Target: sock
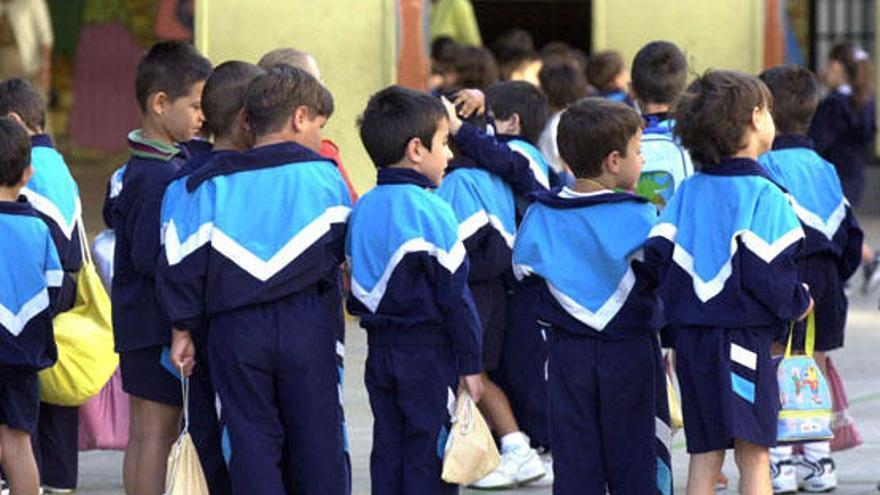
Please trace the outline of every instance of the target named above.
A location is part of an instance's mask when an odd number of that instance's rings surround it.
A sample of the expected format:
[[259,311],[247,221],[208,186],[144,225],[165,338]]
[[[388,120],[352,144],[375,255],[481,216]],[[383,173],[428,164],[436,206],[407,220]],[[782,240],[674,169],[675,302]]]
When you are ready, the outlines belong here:
[[771,463],[777,463],[786,460],[792,460],[793,450],[791,446],[779,446],[770,449],[770,457]]
[[824,442],[817,442],[807,443],[803,445],[804,457],[807,461],[817,462],[822,459],[831,457],[830,448],[830,442],[826,441]]
[[519,431],[510,433],[501,437],[500,441],[502,454],[515,449],[522,448],[530,448],[529,439],[522,432]]

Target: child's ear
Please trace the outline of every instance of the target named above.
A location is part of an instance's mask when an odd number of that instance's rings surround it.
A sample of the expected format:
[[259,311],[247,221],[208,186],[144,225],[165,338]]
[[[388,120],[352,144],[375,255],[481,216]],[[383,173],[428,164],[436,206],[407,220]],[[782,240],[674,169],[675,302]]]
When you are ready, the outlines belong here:
[[617,149],[607,154],[603,161],[603,169],[612,175],[618,174],[620,170],[620,162],[621,154]]
[[147,108],[153,113],[157,115],[163,115],[165,111],[165,105],[169,100],[167,93],[163,91],[159,91],[148,96],[147,103]]
[[313,119],[309,110],[306,106],[299,106],[294,110],[293,117],[293,124],[294,130],[298,130],[302,128],[307,121],[313,120]]
[[33,168],[31,164],[29,164],[24,170],[22,176],[21,182],[21,186],[23,186],[27,184],[31,179],[32,178],[34,173]]
[[407,143],[405,151],[405,157],[409,162],[419,164],[422,160],[422,145],[421,140],[417,137],[412,137]]
[[511,117],[511,123],[515,130],[515,133],[518,135],[522,133],[521,118],[519,114],[517,113],[513,113]]

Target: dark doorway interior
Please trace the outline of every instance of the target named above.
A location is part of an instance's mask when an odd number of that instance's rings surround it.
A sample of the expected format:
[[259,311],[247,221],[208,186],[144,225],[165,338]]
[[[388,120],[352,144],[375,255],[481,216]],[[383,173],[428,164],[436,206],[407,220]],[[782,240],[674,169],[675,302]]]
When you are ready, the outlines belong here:
[[547,43],[553,41],[561,41],[590,53],[591,43],[591,0],[472,0],[485,46],[490,46],[498,36],[513,28],[521,28],[531,33],[538,50]]

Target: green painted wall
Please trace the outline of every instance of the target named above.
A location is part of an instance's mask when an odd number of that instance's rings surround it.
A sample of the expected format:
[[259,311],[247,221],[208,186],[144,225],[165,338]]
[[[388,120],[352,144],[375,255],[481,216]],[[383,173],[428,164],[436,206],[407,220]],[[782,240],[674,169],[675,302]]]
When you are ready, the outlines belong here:
[[339,145],[344,163],[361,194],[375,182],[375,171],[360,143],[355,126],[355,119],[365,106],[369,96],[377,90],[395,82],[396,42],[395,0],[198,0],[196,12],[196,46],[216,64],[233,59],[256,63],[265,52],[278,47],[290,46],[312,53],[318,61],[325,84],[334,94],[336,109],[323,134]]
[[628,65],[640,47],[651,40],[667,40],[677,44],[687,53],[693,73],[701,72],[708,68],[735,69],[757,74],[762,68],[764,35],[764,0],[593,0],[593,50],[615,49],[621,52]]

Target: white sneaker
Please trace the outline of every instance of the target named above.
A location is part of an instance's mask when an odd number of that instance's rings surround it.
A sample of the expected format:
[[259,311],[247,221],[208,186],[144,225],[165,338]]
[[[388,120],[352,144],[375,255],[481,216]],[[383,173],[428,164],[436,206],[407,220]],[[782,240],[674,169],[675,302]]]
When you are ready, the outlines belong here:
[[789,494],[798,492],[798,486],[795,466],[790,459],[785,459],[775,463],[771,461],[770,465],[773,493],[776,494]]
[[529,486],[542,487],[552,487],[554,481],[553,464],[552,453],[548,452],[539,454],[544,470],[545,474],[544,476],[530,483]]
[[502,454],[499,466],[492,472],[482,479],[470,485],[470,488],[479,489],[497,489],[512,488],[518,485],[523,485],[537,480],[545,476],[543,463],[535,450],[527,447],[515,447]]
[[824,458],[817,461],[811,461],[804,458],[800,458],[797,463],[796,470],[798,486],[801,490],[812,493],[828,492],[834,490],[837,486],[836,466],[831,458]]
[[9,495],[9,489],[7,481],[4,479],[0,479],[0,494],[5,495]]

